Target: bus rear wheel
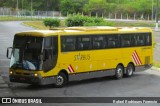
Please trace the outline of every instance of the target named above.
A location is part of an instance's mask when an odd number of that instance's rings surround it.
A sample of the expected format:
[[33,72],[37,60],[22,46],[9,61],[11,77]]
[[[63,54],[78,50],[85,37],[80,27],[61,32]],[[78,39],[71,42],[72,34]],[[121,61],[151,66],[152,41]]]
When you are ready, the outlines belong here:
[[125,76],[127,77],[131,77],[133,75],[134,71],[134,66],[132,64],[128,64],[127,69],[126,67],[126,72]]
[[118,65],[116,68],[115,74],[115,78],[118,79],[124,78],[123,77],[123,75],[124,69],[122,65]]
[[57,75],[56,80],[55,86],[58,88],[61,88],[66,85],[67,81],[67,78],[65,74],[61,72]]

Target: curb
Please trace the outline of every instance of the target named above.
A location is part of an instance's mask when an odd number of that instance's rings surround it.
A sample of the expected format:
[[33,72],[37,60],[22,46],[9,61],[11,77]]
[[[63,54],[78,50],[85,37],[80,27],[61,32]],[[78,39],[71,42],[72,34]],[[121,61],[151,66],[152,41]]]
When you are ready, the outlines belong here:
[[158,68],[153,66],[150,68],[158,71],[160,71],[160,68]]

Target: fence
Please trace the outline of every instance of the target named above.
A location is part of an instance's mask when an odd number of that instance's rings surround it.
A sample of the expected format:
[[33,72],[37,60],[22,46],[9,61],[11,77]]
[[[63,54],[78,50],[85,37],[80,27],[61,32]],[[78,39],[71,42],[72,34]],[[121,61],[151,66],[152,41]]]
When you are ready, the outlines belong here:
[[[43,18],[50,17],[68,17],[68,16],[69,13],[68,12],[66,16],[65,16],[60,13],[62,12],[56,11],[32,11],[32,12],[28,10],[12,10],[8,8],[0,8],[0,16],[10,16],[25,17]],[[83,13],[79,13],[83,15],[98,17],[101,17],[109,19],[116,19],[125,20],[123,19],[128,20],[154,20],[155,18],[155,16],[151,14],[145,14],[141,13],[143,14],[138,13],[140,14],[134,13],[135,14],[121,13],[97,13],[99,12],[95,13],[90,13],[86,14],[82,12]],[[78,13],[73,13],[76,14]]]

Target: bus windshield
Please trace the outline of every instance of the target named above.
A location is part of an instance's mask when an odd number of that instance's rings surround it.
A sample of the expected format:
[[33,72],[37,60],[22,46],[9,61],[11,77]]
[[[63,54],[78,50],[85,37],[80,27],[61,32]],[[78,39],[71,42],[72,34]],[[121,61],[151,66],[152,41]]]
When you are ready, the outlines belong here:
[[13,46],[13,50],[10,64],[10,68],[30,70],[39,70],[41,69],[41,65],[42,61],[40,57],[42,50],[42,45],[43,39],[42,37],[20,36],[15,36]]

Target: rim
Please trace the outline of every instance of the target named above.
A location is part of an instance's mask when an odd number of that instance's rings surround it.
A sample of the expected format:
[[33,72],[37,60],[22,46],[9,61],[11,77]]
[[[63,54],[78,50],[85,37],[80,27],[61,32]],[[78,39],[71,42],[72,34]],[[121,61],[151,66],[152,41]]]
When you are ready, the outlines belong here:
[[121,77],[122,75],[122,70],[123,69],[119,68],[118,67],[117,72],[118,77]]
[[128,75],[131,76],[133,72],[133,70],[131,66],[128,68]]
[[56,85],[62,85],[64,81],[63,77],[59,75],[58,75],[56,79]]

